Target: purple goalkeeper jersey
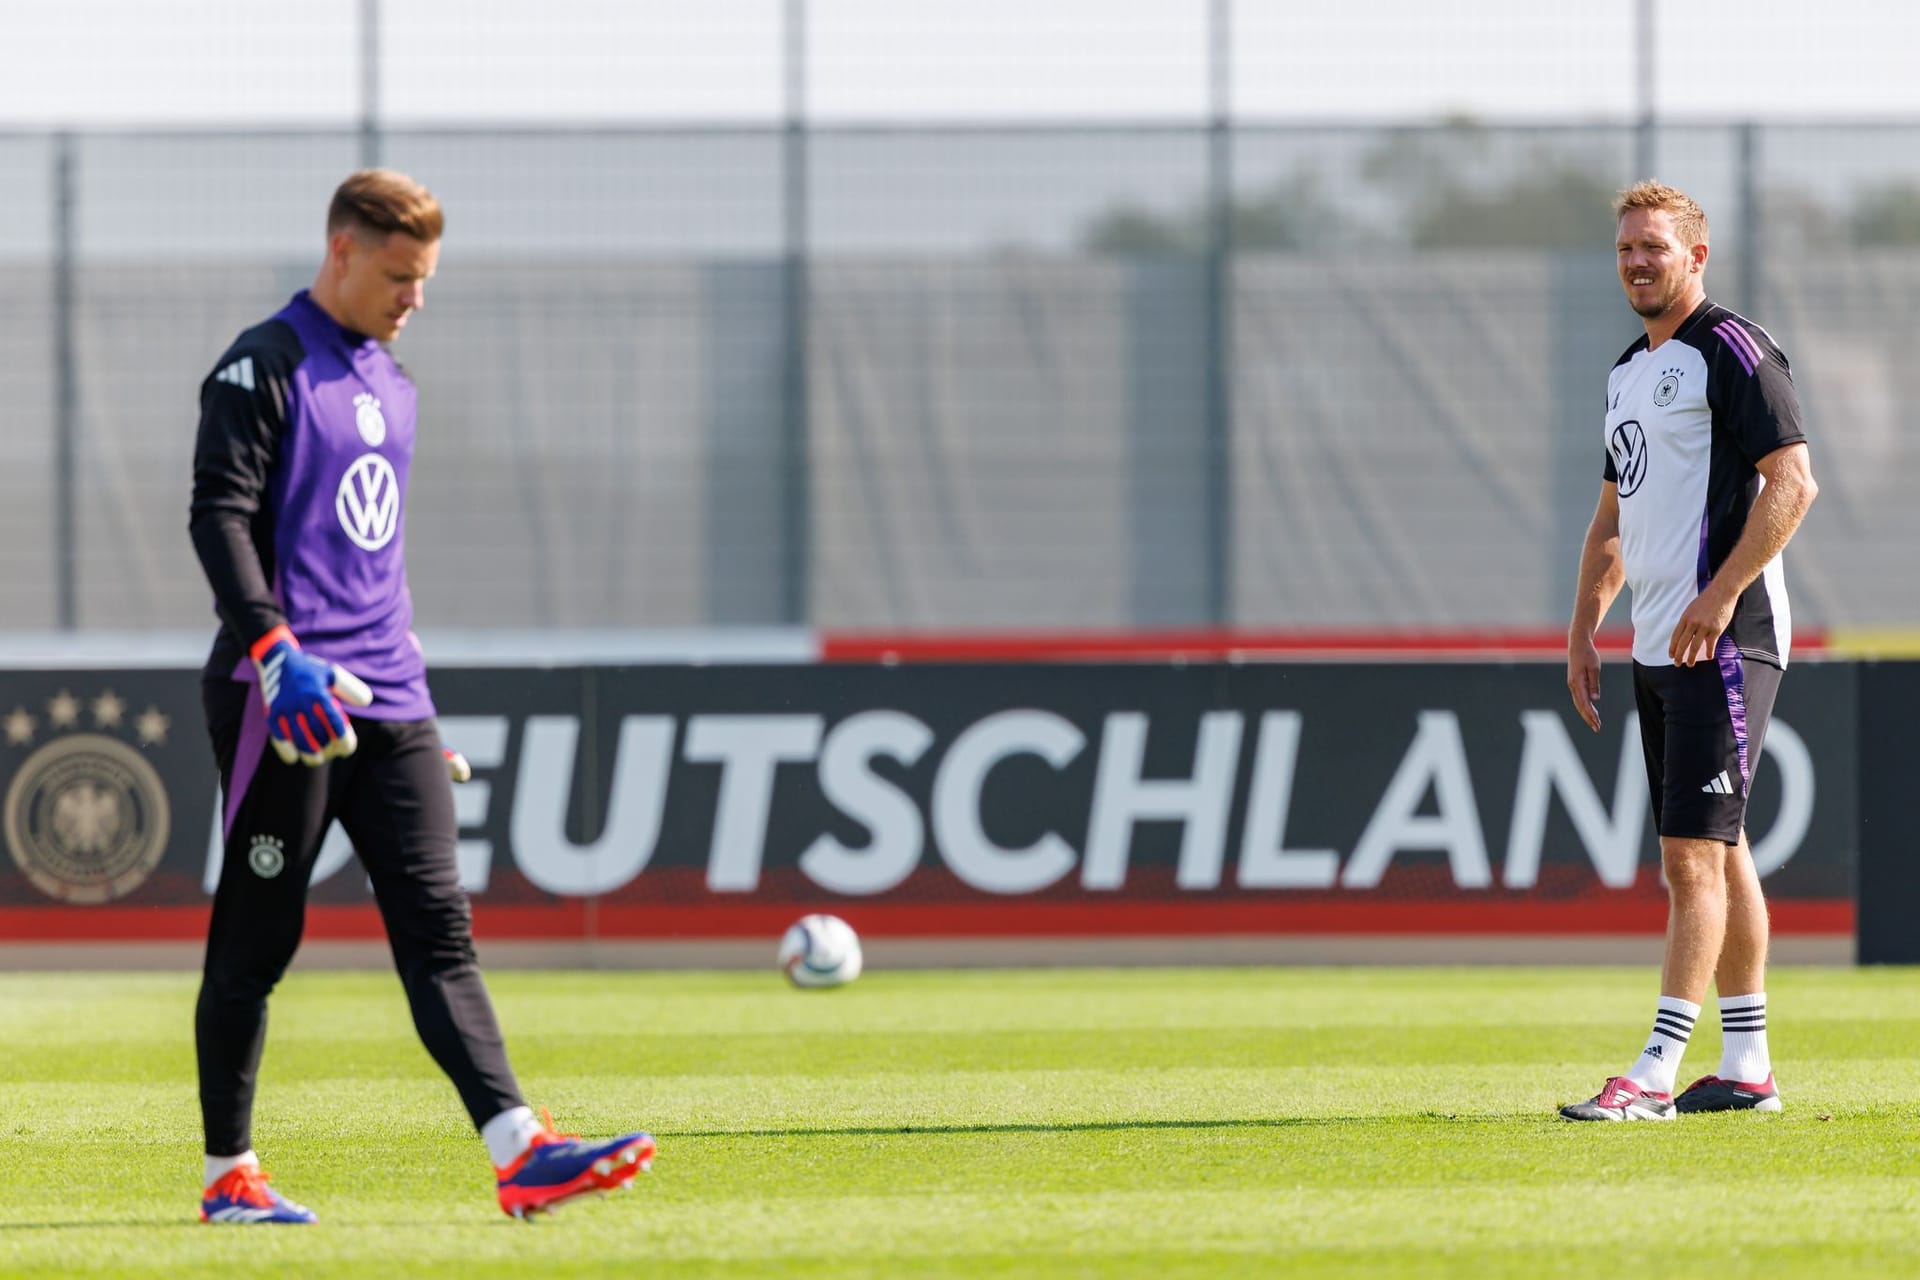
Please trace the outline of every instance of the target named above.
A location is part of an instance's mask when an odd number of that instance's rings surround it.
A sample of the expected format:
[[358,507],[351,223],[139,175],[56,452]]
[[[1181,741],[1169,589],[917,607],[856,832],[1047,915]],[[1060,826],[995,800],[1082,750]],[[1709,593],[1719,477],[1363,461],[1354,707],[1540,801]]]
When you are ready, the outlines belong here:
[[353,715],[386,720],[426,719],[434,715],[421,651],[412,631],[412,604],[404,566],[404,503],[415,436],[417,389],[383,345],[334,321],[303,290],[268,321],[241,334],[203,385],[190,527],[223,624],[209,660],[209,674],[252,679],[248,648],[275,626],[288,625],[306,652],[341,665],[371,686],[375,702]]

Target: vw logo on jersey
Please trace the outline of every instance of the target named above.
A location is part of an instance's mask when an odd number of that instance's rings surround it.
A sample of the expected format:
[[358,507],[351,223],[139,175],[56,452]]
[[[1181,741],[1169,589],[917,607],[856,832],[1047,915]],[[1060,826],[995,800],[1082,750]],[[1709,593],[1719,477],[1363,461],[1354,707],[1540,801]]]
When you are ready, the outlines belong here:
[[386,438],[387,428],[380,406],[380,401],[370,393],[359,393],[354,398],[356,428],[367,446],[378,448]]
[[1670,372],[1657,383],[1653,393],[1653,403],[1657,406],[1664,407],[1671,404],[1677,396],[1679,385],[1678,377]]
[[367,453],[356,459],[342,478],[336,497],[336,512],[346,535],[358,546],[367,551],[377,551],[391,541],[398,528],[400,511],[400,493],[396,475],[388,459],[377,453]]
[[1629,497],[1637,490],[1644,479],[1647,467],[1647,447],[1643,430],[1637,420],[1628,420],[1616,425],[1609,438],[1609,449],[1613,457],[1620,497]]

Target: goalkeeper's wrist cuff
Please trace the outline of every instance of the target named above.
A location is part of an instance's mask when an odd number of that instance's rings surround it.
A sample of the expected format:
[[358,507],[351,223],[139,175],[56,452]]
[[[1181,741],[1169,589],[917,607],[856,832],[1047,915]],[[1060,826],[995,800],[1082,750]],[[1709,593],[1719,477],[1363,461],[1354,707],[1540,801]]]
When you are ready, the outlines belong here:
[[249,650],[249,656],[257,662],[278,643],[284,640],[299,649],[299,643],[285,623],[276,626],[253,643]]

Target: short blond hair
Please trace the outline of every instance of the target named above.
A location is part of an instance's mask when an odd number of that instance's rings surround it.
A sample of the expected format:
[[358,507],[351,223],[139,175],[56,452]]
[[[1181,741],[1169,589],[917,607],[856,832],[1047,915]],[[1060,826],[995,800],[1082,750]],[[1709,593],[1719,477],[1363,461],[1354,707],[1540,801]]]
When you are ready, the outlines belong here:
[[1625,188],[1617,194],[1613,205],[1616,222],[1629,210],[1665,210],[1670,216],[1677,234],[1687,247],[1708,243],[1709,225],[1705,213],[1693,198],[1682,191],[1653,179],[1648,179]]
[[421,184],[405,174],[390,169],[372,168],[355,172],[342,182],[332,197],[327,218],[327,232],[330,237],[344,229],[370,232],[382,237],[398,231],[424,242],[435,242],[442,236],[444,218],[438,200]]

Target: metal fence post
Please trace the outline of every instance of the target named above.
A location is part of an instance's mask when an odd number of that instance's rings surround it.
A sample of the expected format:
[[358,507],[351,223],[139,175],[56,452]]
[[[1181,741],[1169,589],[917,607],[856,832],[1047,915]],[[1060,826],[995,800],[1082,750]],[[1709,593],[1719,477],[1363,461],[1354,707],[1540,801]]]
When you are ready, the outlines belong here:
[[1760,319],[1764,309],[1761,243],[1763,233],[1759,170],[1759,127],[1751,121],[1738,126],[1737,150],[1739,174],[1738,181],[1739,270],[1743,308],[1749,317]]
[[360,29],[361,43],[361,94],[360,161],[363,168],[377,167],[381,164],[380,107],[379,93],[381,69],[380,30],[380,0],[362,0]]
[[791,625],[804,625],[810,616],[810,497],[809,312],[808,141],[805,114],[806,0],[788,0],[786,11],[786,109],[783,155],[784,183],[784,364],[782,382],[782,477],[785,497],[782,560],[783,597],[782,620]]
[[1230,85],[1230,0],[1212,0],[1210,25],[1209,224],[1206,265],[1206,436],[1208,453],[1206,494],[1207,620],[1213,626],[1227,626],[1232,619],[1233,521],[1232,459],[1233,293],[1234,211]]
[[76,317],[75,186],[76,143],[73,134],[63,131],[54,136],[53,169],[52,355],[54,380],[53,571],[55,578],[56,626],[64,632],[78,629],[77,536],[77,444],[79,405]]
[[1657,140],[1656,88],[1655,0],[1639,0],[1636,9],[1636,54],[1635,58],[1637,122],[1635,157],[1637,171],[1633,176],[1635,182],[1655,177],[1658,161]]

